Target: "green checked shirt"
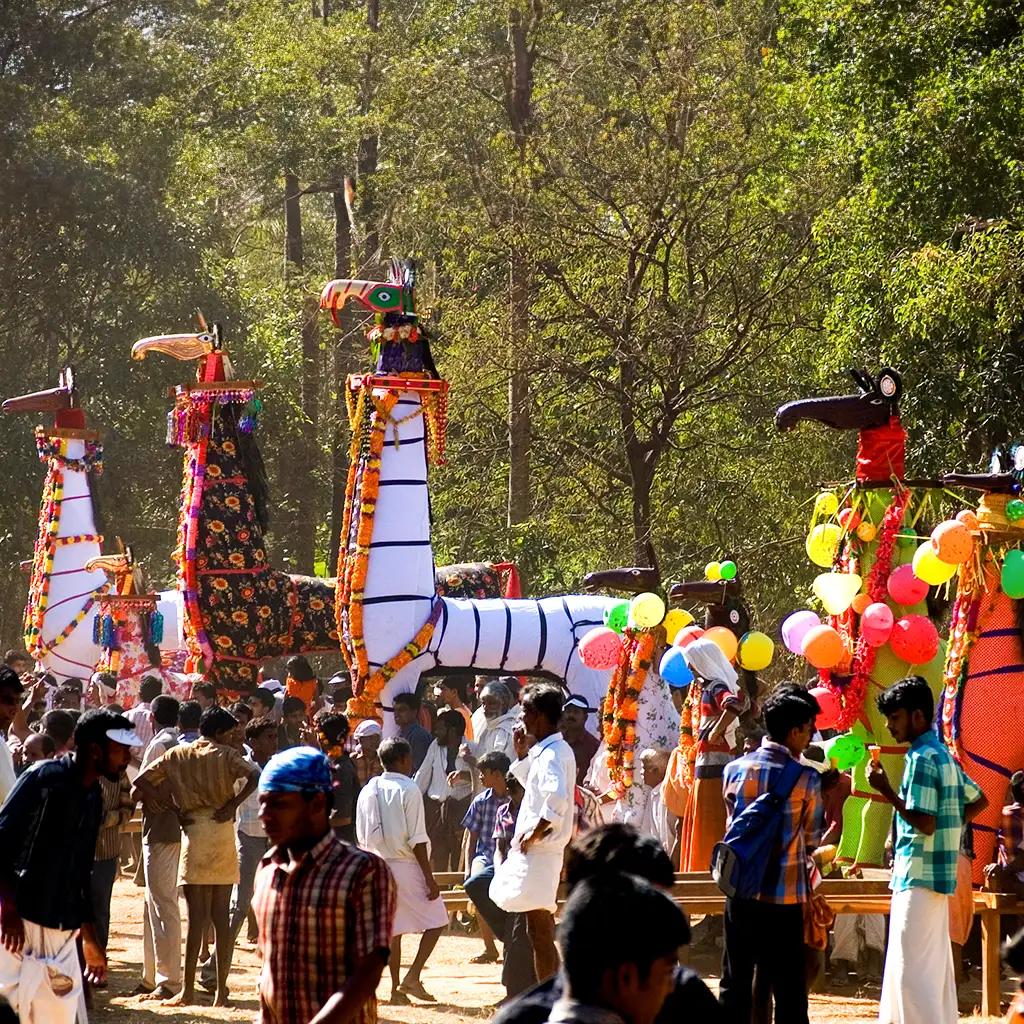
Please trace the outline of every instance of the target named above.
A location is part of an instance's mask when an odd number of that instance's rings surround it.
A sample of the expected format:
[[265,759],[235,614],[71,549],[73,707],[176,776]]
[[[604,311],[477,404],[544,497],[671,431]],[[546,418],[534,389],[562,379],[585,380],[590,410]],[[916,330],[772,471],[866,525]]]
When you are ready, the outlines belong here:
[[964,821],[964,808],[981,797],[981,790],[961,769],[934,731],[929,730],[913,742],[906,756],[904,772],[899,792],[908,810],[927,814],[936,817],[936,830],[930,837],[919,832],[900,815],[896,814],[896,835],[890,888],[895,892],[915,887],[929,888],[940,894],[952,895],[956,886],[957,864]]

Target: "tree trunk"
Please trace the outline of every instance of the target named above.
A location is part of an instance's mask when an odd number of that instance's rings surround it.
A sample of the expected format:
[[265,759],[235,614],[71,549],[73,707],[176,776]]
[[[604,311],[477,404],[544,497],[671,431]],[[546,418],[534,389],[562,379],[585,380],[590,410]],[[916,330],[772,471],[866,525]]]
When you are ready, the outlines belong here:
[[509,363],[511,370],[509,379],[507,419],[509,446],[509,465],[507,522],[510,527],[528,520],[532,509],[530,470],[531,438],[530,399],[528,371],[523,367],[529,336],[530,274],[528,261],[517,247],[511,255],[510,290],[510,324]]
[[650,562],[653,548],[651,524],[650,503],[657,459],[653,448],[643,442],[637,433],[635,414],[631,397],[634,384],[634,369],[630,360],[620,360],[618,365],[620,390],[618,399],[620,427],[623,439],[623,446],[630,475],[631,497],[631,515],[635,565],[644,565]]
[[[379,136],[374,132],[361,137],[357,145],[355,194],[352,206],[356,223],[352,225],[353,233],[359,240],[357,268],[362,276],[370,266],[378,261],[381,244],[380,231],[380,214],[374,179],[379,165]],[[376,89],[375,73],[373,60],[375,43],[371,39],[364,57],[363,72],[358,101],[361,114],[366,117],[371,111]],[[376,34],[379,29],[380,9],[379,0],[366,0],[366,21],[371,33]]]

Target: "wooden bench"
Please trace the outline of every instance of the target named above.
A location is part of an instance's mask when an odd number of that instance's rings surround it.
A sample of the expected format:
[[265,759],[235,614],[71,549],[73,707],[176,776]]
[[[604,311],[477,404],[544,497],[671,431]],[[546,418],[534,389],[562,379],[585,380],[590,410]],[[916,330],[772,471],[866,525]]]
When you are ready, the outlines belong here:
[[[1006,915],[1024,915],[1024,901],[1013,895],[975,891],[973,895],[974,913],[980,916],[982,949],[981,1012],[987,1016],[999,1016],[1001,1003],[1001,916]],[[887,878],[883,872],[872,872],[869,878],[824,880],[816,891],[825,897],[835,914],[889,914],[891,895]],[[670,895],[691,915],[722,915],[725,908],[725,897],[708,873],[677,874]],[[461,888],[464,878],[461,872],[437,873],[434,877],[440,887],[446,908],[451,912],[466,910],[470,902]],[[559,889],[558,903],[565,902],[565,885]]]

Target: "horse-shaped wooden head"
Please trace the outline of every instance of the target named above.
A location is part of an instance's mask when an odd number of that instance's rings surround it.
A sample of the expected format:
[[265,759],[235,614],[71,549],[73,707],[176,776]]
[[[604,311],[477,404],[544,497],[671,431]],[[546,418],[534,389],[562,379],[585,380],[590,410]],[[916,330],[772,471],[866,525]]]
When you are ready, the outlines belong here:
[[704,629],[722,625],[734,632],[738,638],[750,629],[751,617],[743,597],[742,585],[738,579],[713,581],[689,581],[673,584],[668,591],[669,601],[675,603],[695,602],[706,607]]
[[415,322],[417,316],[415,304],[416,266],[414,261],[392,259],[388,279],[383,282],[353,279],[337,279],[330,281],[323,287],[320,298],[320,308],[329,311],[336,325],[341,326],[340,312],[349,299],[353,299],[369,311],[381,315],[393,314]]
[[11,414],[53,412],[55,419],[54,426],[61,429],[80,430],[85,428],[84,412],[78,406],[74,369],[69,366],[61,370],[57,387],[10,398],[2,402],[2,413]]
[[990,460],[989,472],[977,474],[951,473],[941,474],[939,478],[944,486],[958,486],[991,494],[1020,495],[1024,487],[1024,441],[1019,440],[995,447]]
[[201,311],[196,311],[200,331],[189,333],[157,335],[141,339],[132,346],[131,357],[136,360],[142,360],[151,352],[160,353],[181,361],[199,361],[197,381],[209,383],[232,380],[234,372],[222,338],[222,326],[218,323],[209,326]]

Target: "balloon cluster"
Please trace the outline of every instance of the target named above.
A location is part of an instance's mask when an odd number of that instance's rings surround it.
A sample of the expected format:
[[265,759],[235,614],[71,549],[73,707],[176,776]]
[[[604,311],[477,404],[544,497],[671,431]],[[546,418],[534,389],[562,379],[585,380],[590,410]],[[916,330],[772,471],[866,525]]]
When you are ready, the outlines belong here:
[[709,581],[715,582],[720,581],[729,581],[736,578],[738,569],[735,562],[731,560],[726,560],[718,562],[709,562],[705,568],[705,578]]
[[647,592],[637,595],[629,601],[620,601],[608,607],[604,614],[604,625],[592,628],[581,639],[579,645],[579,656],[587,667],[600,670],[608,670],[617,667],[625,651],[623,636],[627,629],[650,629],[663,624],[668,628],[670,622],[678,628],[693,620],[689,613],[676,609],[666,612],[665,602],[658,594]]

